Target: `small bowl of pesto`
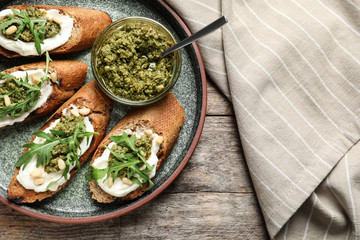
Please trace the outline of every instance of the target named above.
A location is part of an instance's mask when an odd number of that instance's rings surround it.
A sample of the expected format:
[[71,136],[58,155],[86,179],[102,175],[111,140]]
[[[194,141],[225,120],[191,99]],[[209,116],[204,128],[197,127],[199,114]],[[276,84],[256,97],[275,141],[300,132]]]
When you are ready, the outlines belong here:
[[181,67],[181,52],[177,51],[164,57],[160,57],[161,53],[176,43],[174,36],[161,24],[151,19],[142,17],[127,17],[118,20],[109,25],[97,38],[92,49],[91,62],[92,70],[98,84],[105,94],[115,101],[128,106],[143,106],[155,102],[163,97],[172,89],[178,78]]

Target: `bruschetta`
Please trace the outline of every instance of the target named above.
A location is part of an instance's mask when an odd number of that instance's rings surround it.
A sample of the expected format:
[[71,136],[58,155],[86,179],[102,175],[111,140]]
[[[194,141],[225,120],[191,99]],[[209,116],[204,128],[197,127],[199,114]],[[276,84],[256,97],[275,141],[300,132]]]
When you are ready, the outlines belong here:
[[[68,99],[75,94],[76,90],[81,87],[86,77],[88,68],[85,63],[73,60],[57,60],[50,62],[47,75],[46,73],[46,63],[42,62],[26,64],[8,69],[0,73],[0,129],[15,123],[24,122],[52,113],[62,104]],[[42,79],[46,74],[47,80]]]
[[46,51],[52,54],[62,54],[86,49],[91,47],[96,38],[102,30],[112,22],[110,16],[106,13],[102,11],[78,7],[62,6],[40,5],[16,5],[8,7],[0,12],[0,53],[6,57],[11,58],[23,56],[33,56],[40,55]]
[[18,203],[31,203],[36,201],[40,201],[55,194],[68,184],[77,171],[93,152],[106,133],[107,126],[112,108],[112,101],[104,95],[97,85],[95,81],[92,81],[82,87],[78,92],[59,108],[43,126],[34,135],[29,143],[24,145],[25,149],[15,165],[16,166],[15,173],[10,183],[8,191],[8,198]]
[[153,184],[152,180],[159,168],[171,151],[179,135],[180,127],[185,123],[184,110],[173,94],[169,93],[166,97],[154,104],[132,110],[113,128],[100,144],[93,156],[91,163],[91,168],[90,172],[87,176],[92,194],[92,198],[101,203],[108,203],[113,202],[117,198],[124,200],[132,200],[142,195],[147,190],[151,188]]

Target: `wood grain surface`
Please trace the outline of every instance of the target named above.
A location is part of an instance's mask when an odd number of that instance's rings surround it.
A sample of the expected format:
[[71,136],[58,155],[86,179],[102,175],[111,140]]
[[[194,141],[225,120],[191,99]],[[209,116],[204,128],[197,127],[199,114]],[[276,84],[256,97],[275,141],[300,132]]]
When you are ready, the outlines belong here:
[[159,196],[149,203],[124,216],[106,221],[97,223],[73,225],[47,222],[30,217],[15,211],[0,203],[0,239],[197,239],[269,239],[260,209],[251,183],[249,173],[243,155],[235,121],[231,105],[212,83],[208,83],[208,102],[207,115],[203,132],[197,147],[187,166],[169,188]]

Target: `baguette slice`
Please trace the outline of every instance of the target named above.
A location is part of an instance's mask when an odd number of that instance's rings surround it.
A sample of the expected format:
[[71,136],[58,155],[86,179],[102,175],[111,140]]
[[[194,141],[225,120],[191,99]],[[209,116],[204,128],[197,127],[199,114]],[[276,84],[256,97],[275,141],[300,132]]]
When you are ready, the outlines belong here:
[[[90,165],[92,165],[95,159],[101,156],[105,149],[104,145],[108,145],[111,143],[110,136],[119,136],[125,129],[151,129],[160,136],[163,136],[163,142],[160,146],[160,149],[157,155],[159,159],[156,168],[157,171],[161,165],[170,153],[179,135],[179,131],[185,120],[183,108],[171,92],[167,96],[158,102],[144,107],[133,109],[122,119],[119,122],[109,133],[100,144],[93,157]],[[104,191],[96,184],[95,179],[89,182],[92,198],[101,203],[109,203],[115,201],[116,197],[109,194]],[[125,196],[120,198],[123,200],[131,200],[137,198],[145,192],[148,186],[148,183]]]
[[[91,9],[77,7],[63,6],[39,5],[15,5],[7,7],[8,9],[12,8],[20,10],[25,10],[26,8],[31,6],[39,9],[43,9],[47,10],[54,9],[59,10],[74,19],[74,23],[72,31],[71,36],[67,42],[63,45],[48,52],[51,54],[61,54],[73,52],[82,50],[90,48],[101,31],[112,22],[112,21],[109,15],[103,11]],[[16,52],[10,51],[0,46],[0,54],[4,55],[5,57],[10,58],[21,57],[21,55]]]
[[[95,134],[89,148],[79,159],[81,165],[86,161],[96,148],[105,135],[110,116],[110,112],[113,106],[112,101],[102,93],[94,80],[85,85],[72,97],[56,111],[40,130],[46,129],[52,122],[61,117],[63,109],[67,108],[72,104],[73,104],[79,107],[86,107],[91,109],[91,113],[86,117],[89,117],[94,128],[94,131],[99,133],[98,137]],[[31,203],[36,201],[40,201],[55,194],[68,184],[78,170],[77,167],[73,168],[70,172],[70,177],[63,185],[59,186],[56,191],[36,192],[32,190],[25,189],[18,181],[16,177],[19,172],[20,167],[16,167],[14,175],[10,183],[8,191],[8,197],[9,199],[18,203]],[[36,138],[33,135],[31,142]],[[28,150],[24,149],[23,154]]]
[[[35,118],[47,115],[51,113],[55,110],[68,99],[75,94],[76,90],[81,87],[86,77],[88,68],[85,63],[73,60],[57,60],[50,62],[49,72],[55,72],[57,76],[56,84],[52,83],[53,90],[50,96],[45,104],[39,108],[30,113],[30,114],[23,122],[29,121]],[[19,66],[8,69],[1,73],[10,74],[17,71],[26,71],[30,70],[43,69],[45,72],[46,62],[40,62],[36,63],[32,63]]]

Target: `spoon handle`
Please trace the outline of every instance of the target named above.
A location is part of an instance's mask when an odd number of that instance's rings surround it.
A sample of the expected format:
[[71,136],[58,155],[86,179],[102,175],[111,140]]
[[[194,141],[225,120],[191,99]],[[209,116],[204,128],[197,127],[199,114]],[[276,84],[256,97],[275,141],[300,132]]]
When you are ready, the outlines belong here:
[[227,23],[228,21],[226,17],[227,16],[222,16],[222,17],[213,22],[207,26],[200,30],[194,34],[186,38],[163,52],[162,51],[161,57],[163,57],[174,51],[175,51],[191,43],[208,34],[214,31],[219,28],[223,25]]

